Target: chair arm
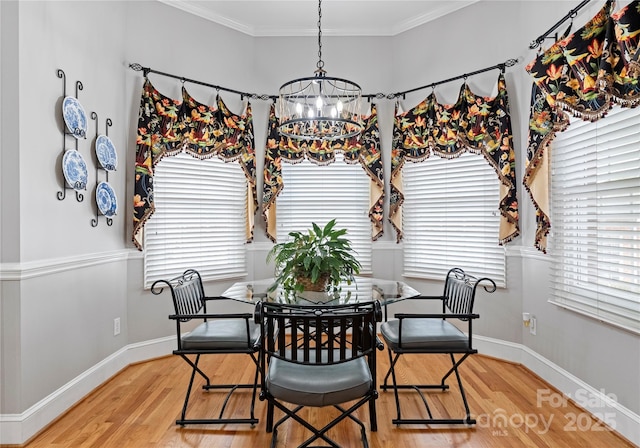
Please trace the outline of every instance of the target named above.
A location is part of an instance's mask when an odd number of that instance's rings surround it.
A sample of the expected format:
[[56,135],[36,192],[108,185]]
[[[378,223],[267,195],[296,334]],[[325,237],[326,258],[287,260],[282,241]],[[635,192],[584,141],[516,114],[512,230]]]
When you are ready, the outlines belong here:
[[389,303],[385,302],[384,305],[384,321],[386,322],[388,319],[388,306],[397,303],[405,301],[416,300],[439,300],[444,301],[446,298],[446,296],[429,296],[419,295],[405,298],[400,300]]
[[416,314],[402,313],[398,313],[393,316],[398,319],[410,319],[433,318],[445,318],[470,319],[476,319],[480,317],[479,314],[466,314],[454,313],[448,314],[444,313],[430,314]]
[[253,318],[255,324],[262,325],[263,323],[264,318],[263,313],[263,306],[261,301],[259,301],[255,304]]
[[429,296],[419,295],[421,296],[416,296],[410,297],[404,300],[444,300],[448,297],[440,295],[436,296]]
[[384,350],[384,345],[380,338],[376,335],[376,348],[380,351]]
[[169,319],[177,320],[188,319],[243,319],[247,320],[249,319],[253,319],[253,315],[249,313],[236,313],[232,314],[188,314],[170,315]]
[[203,301],[207,301],[224,300],[235,300],[230,298],[222,296],[206,296],[202,298]]

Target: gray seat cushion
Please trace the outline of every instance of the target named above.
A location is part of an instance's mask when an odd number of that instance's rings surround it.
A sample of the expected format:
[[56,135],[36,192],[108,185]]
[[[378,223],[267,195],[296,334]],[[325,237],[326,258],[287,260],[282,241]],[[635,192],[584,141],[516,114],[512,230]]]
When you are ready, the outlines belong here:
[[306,365],[289,362],[276,358],[272,358],[268,368],[266,382],[267,388],[274,397],[280,400],[299,405],[319,407],[337,404],[360,398],[366,395],[373,383],[371,373],[364,357],[360,357],[343,363],[328,365]]
[[[409,350],[421,350],[464,351],[469,349],[469,340],[467,336],[452,324],[441,319],[404,319],[402,326],[402,349]],[[392,320],[381,325],[381,333],[387,344],[394,351],[398,349],[400,340],[399,327],[399,320]]]
[[249,331],[250,339],[247,341],[247,333],[245,320],[241,319],[221,319],[219,320],[209,320],[199,325],[192,331],[182,337],[182,348],[186,350],[230,350],[237,349],[241,350],[246,349],[254,344],[260,337],[260,327],[256,325],[253,321],[249,320]]

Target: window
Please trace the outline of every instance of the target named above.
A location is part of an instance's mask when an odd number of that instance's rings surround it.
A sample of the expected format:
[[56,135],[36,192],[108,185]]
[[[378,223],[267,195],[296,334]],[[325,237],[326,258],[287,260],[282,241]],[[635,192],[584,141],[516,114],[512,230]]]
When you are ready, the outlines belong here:
[[145,249],[144,253],[145,277],[145,286],[149,287],[155,280],[171,278],[182,273],[185,269],[193,268],[199,271],[204,279],[220,279],[240,276],[246,273],[245,259],[246,193],[247,185],[245,175],[237,162],[226,163],[217,157],[201,160],[186,154],[164,158],[157,166],[154,174],[154,197],[156,210],[145,226]]
[[286,162],[282,162],[282,172],[284,187],[278,197],[276,213],[278,241],[286,241],[289,231],[306,231],[313,221],[322,227],[331,219],[336,218],[336,228],[347,228],[346,237],[351,240],[352,245],[362,266],[361,274],[371,273],[371,223],[368,217],[370,180],[360,164],[349,164],[344,162],[342,154],[337,152],[335,162],[326,166],[319,166],[305,159],[302,163],[291,164]]
[[553,257],[552,280],[552,302],[636,332],[640,332],[640,114],[638,109],[613,108],[605,118],[593,123],[574,119],[568,129],[558,134],[553,143],[551,201],[552,212],[551,223],[550,253]]
[[505,249],[499,245],[499,220],[500,182],[494,170],[481,155],[467,153],[456,158],[448,159],[433,155],[426,160],[417,163],[407,162],[403,168],[404,195],[403,216],[404,246],[404,271],[406,276],[441,280],[452,267],[460,267],[473,275],[492,278],[499,286],[505,286]]

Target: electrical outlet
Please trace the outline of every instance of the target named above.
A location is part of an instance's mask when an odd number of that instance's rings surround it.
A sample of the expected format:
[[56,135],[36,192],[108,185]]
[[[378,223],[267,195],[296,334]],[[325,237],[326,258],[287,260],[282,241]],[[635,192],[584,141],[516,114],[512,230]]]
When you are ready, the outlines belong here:
[[532,335],[536,335],[537,331],[537,320],[535,316],[531,316],[530,321],[530,325],[529,327],[531,336]]
[[114,336],[116,336],[120,334],[120,318],[118,317],[114,319],[113,326],[113,330]]

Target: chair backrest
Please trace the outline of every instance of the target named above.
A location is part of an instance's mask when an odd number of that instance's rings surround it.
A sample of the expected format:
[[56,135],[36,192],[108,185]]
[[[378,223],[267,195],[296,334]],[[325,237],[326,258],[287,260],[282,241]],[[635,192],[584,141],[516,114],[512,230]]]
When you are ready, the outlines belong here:
[[[205,296],[201,278],[199,273],[193,269],[188,269],[182,274],[169,280],[159,280],[153,283],[151,287],[151,292],[156,295],[161,294],[165,286],[169,288],[171,292],[176,315],[193,315],[198,314],[202,310],[206,312],[204,296]],[[179,320],[185,322],[192,319],[184,318]]]
[[334,364],[346,362],[355,358],[367,355],[375,370],[376,322],[380,321],[382,316],[379,301],[364,303],[326,306],[321,304],[311,305],[292,305],[277,303],[259,302],[256,306],[256,323],[261,324],[264,354],[268,357],[275,357],[298,364]]
[[[467,274],[460,268],[452,268],[447,274],[444,289],[444,294],[443,309],[443,313],[448,309],[451,313],[460,314],[472,314],[477,287],[484,282],[489,283],[483,286],[486,292],[493,293],[496,289],[496,285],[494,281],[485,277],[479,279],[473,276]],[[464,318],[461,320],[470,320]]]

